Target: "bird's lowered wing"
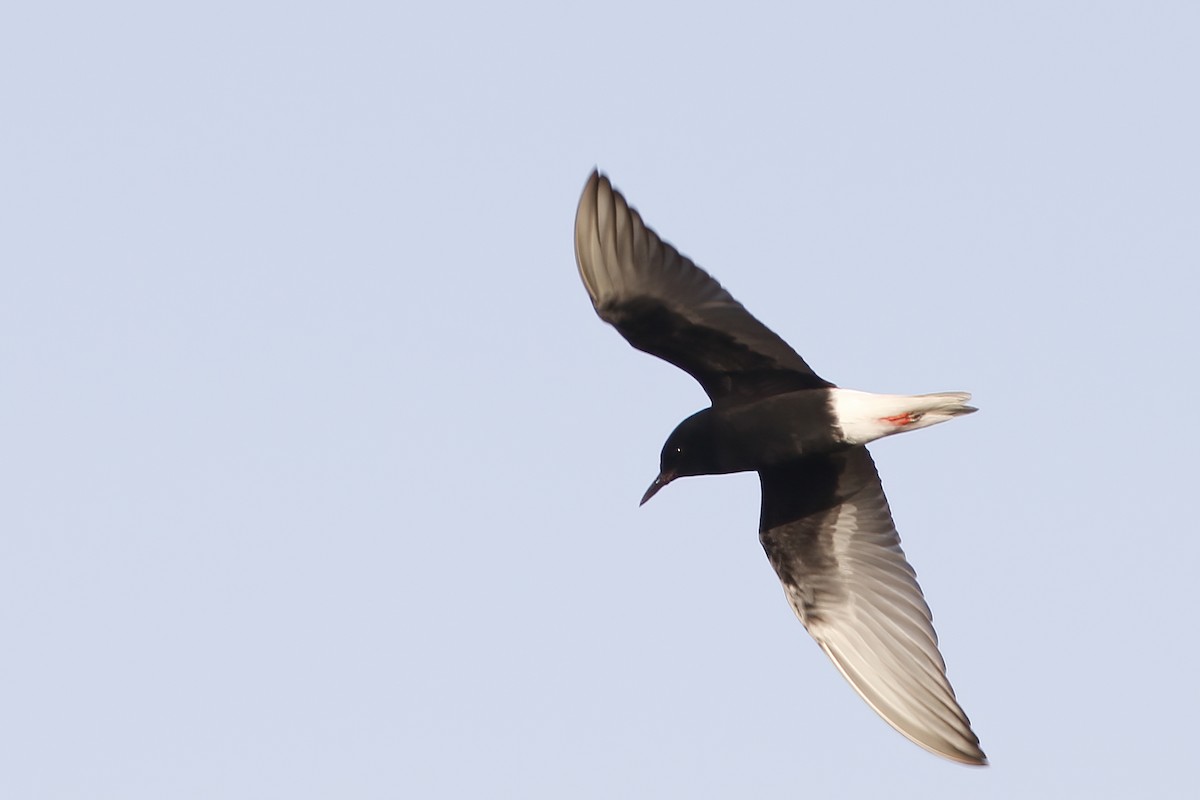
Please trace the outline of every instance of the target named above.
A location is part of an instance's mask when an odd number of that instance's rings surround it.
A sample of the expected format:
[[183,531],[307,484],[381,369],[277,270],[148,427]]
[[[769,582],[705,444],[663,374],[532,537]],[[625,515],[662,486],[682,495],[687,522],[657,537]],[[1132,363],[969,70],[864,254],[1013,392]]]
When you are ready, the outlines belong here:
[[575,251],[580,274],[599,316],[614,326],[636,348],[666,360],[693,375],[714,402],[727,397],[762,396],[801,389],[832,386],[816,375],[794,350],[747,311],[718,282],[656,235],[600,172],[592,172],[578,205],[575,230]]
[[865,447],[855,447],[832,455],[814,456],[760,472],[762,488],[761,542],[797,616],[853,687],[883,719],[914,742],[939,755],[967,764],[986,764],[986,759],[947,679],[928,608],[911,566],[906,561],[874,463]]

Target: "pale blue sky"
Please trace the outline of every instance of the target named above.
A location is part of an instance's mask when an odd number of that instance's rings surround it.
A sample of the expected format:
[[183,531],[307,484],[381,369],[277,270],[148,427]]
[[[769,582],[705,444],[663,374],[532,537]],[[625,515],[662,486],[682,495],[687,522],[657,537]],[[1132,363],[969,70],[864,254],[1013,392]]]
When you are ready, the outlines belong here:
[[[0,796],[8,798],[410,798],[1179,797],[1196,785],[1198,531],[1194,512],[1200,240],[1200,11],[1191,3],[540,4],[81,3],[12,4],[0,23],[0,486]],[[706,399],[686,374],[635,351],[594,315],[573,263],[572,222],[579,190],[598,164],[661,234],[706,268],[832,381],[886,393],[972,390],[981,414],[873,447],[903,540],[933,608],[951,678],[993,764],[977,771],[937,760],[894,733],[856,697],[795,620],[757,541],[758,487],[753,475],[681,480],[638,509],[666,434]]]

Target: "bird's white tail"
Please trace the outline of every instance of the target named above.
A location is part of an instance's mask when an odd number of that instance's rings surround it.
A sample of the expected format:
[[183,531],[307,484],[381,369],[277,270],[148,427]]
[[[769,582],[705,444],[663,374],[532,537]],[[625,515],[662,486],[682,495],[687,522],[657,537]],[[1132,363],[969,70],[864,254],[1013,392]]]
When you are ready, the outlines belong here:
[[975,412],[976,408],[965,404],[972,397],[969,393],[957,392],[916,395],[896,395],[878,394],[838,388],[831,391],[830,405],[843,439],[848,444],[860,445],[893,434],[928,427],[955,417]]

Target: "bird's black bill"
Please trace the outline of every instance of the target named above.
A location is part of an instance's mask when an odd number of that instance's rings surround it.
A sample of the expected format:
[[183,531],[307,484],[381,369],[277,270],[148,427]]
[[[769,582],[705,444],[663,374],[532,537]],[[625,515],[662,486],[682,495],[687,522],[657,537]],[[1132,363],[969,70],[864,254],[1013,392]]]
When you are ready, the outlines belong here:
[[673,480],[677,476],[673,473],[661,473],[653,482],[645,493],[639,504],[643,505],[661,489]]

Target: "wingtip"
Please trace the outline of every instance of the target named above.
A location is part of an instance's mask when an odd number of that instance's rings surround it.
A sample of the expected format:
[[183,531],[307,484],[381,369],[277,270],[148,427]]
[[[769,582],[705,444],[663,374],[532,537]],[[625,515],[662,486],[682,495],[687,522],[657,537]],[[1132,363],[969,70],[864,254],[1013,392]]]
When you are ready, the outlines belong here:
[[578,270],[586,289],[594,305],[596,301],[598,288],[591,274],[600,260],[599,249],[598,209],[607,179],[603,176],[598,167],[594,167],[581,193],[577,209],[575,224],[575,253]]
[[594,194],[599,184],[608,180],[604,174],[600,170],[598,166],[594,166],[588,177],[583,192],[585,195],[590,194]]
[[912,741],[933,754],[967,767],[989,767],[989,761],[986,755],[979,746],[977,740],[963,744],[953,744],[949,746],[935,747],[917,740],[906,733],[904,734]]
[[594,167],[588,177],[582,190],[577,215],[586,208],[596,206],[600,199],[603,189],[607,189],[612,192],[611,183],[607,177],[600,171],[598,167]]
[[989,760],[983,752],[979,750],[978,755],[971,753],[964,753],[952,755],[935,751],[931,751],[950,760],[967,767],[986,767],[990,766]]

